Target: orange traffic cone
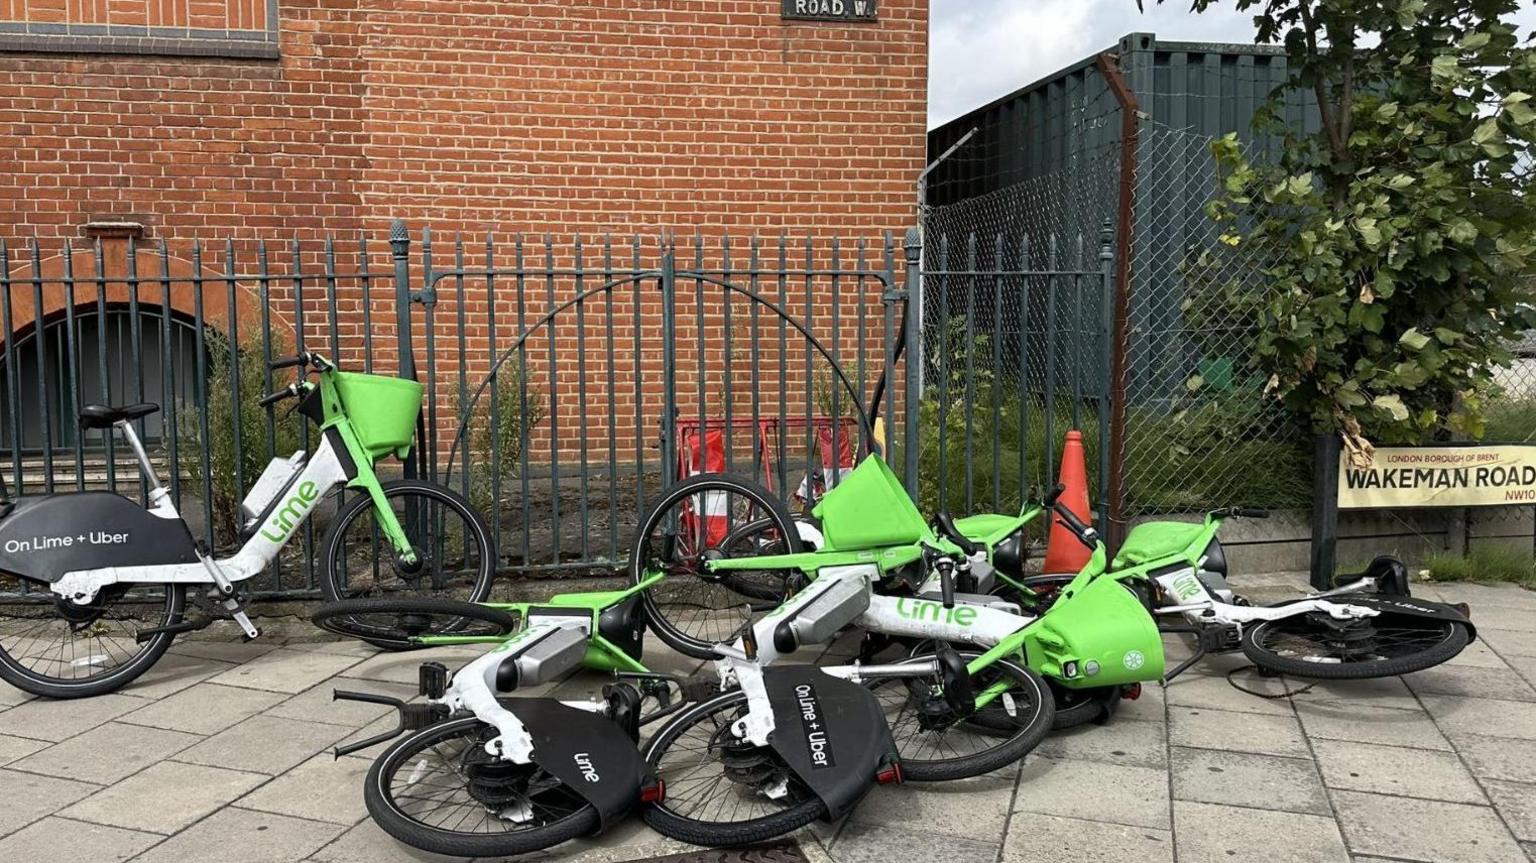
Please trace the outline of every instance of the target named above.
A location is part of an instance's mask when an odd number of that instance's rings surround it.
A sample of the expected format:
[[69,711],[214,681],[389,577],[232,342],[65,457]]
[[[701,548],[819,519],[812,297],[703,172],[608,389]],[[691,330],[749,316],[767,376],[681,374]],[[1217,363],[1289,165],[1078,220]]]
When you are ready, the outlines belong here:
[[[1080,431],[1070,430],[1066,434],[1061,461],[1059,482],[1066,487],[1059,499],[1083,521],[1091,524],[1091,513],[1087,483],[1085,455]],[[1042,572],[1047,573],[1074,573],[1080,571],[1090,561],[1091,551],[1053,514]]]

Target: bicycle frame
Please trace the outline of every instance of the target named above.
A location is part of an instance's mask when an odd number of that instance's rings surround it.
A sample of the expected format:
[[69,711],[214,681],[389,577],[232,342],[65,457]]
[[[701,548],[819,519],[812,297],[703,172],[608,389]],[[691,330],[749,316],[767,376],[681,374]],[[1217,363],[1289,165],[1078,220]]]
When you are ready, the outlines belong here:
[[[382,532],[397,554],[414,561],[414,550],[386,498],[373,466],[373,460],[357,437],[336,389],[334,365],[325,362],[317,384],[297,383],[303,394],[299,409],[321,426],[320,446],[267,512],[264,521],[232,557],[217,559],[198,548],[198,562],[139,566],[112,566],[65,573],[50,586],[54,593],[80,603],[91,602],[102,588],[119,583],[217,584],[227,598],[235,585],[260,573],[273,561],[324,496],[339,484],[363,491],[371,496]],[[114,423],[132,448],[151,487],[149,512],[161,518],[179,520],[181,516],[161,483],[130,421]]]

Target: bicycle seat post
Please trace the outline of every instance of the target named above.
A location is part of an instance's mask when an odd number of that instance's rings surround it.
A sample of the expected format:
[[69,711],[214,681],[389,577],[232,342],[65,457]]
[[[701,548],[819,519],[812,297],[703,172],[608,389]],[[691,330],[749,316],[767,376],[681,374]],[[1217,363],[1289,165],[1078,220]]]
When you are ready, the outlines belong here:
[[157,505],[166,494],[166,491],[160,482],[152,464],[142,443],[132,426],[132,421],[125,419],[115,421],[114,426],[120,431],[133,450],[141,468],[143,474],[150,486],[151,490],[149,495],[151,506]]

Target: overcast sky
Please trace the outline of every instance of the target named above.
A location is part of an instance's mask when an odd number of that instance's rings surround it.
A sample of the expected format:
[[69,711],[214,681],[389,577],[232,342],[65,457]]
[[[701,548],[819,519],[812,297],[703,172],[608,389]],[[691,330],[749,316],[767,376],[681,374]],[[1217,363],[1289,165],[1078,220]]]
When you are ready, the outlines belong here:
[[[1114,44],[1128,32],[1151,32],[1163,39],[1181,41],[1251,42],[1254,32],[1250,13],[1236,13],[1229,1],[1198,15],[1188,12],[1188,0],[1170,0],[1162,5],[1146,0],[1147,11],[1139,14],[1134,0],[931,0],[929,108],[929,125],[934,126],[1035,81]],[[1518,19],[1527,33],[1536,23],[1536,0],[1523,0]]]

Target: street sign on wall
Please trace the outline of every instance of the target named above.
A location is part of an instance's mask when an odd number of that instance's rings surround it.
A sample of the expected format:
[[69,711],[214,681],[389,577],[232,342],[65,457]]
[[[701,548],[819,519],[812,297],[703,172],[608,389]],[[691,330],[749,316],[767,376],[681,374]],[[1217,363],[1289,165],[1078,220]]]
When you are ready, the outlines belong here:
[[1487,506],[1536,503],[1536,444],[1483,445],[1376,448],[1368,467],[1354,466],[1347,452],[1341,455],[1338,486],[1338,505],[1340,509]]
[[846,22],[877,22],[877,0],[783,0],[782,17],[788,19]]

